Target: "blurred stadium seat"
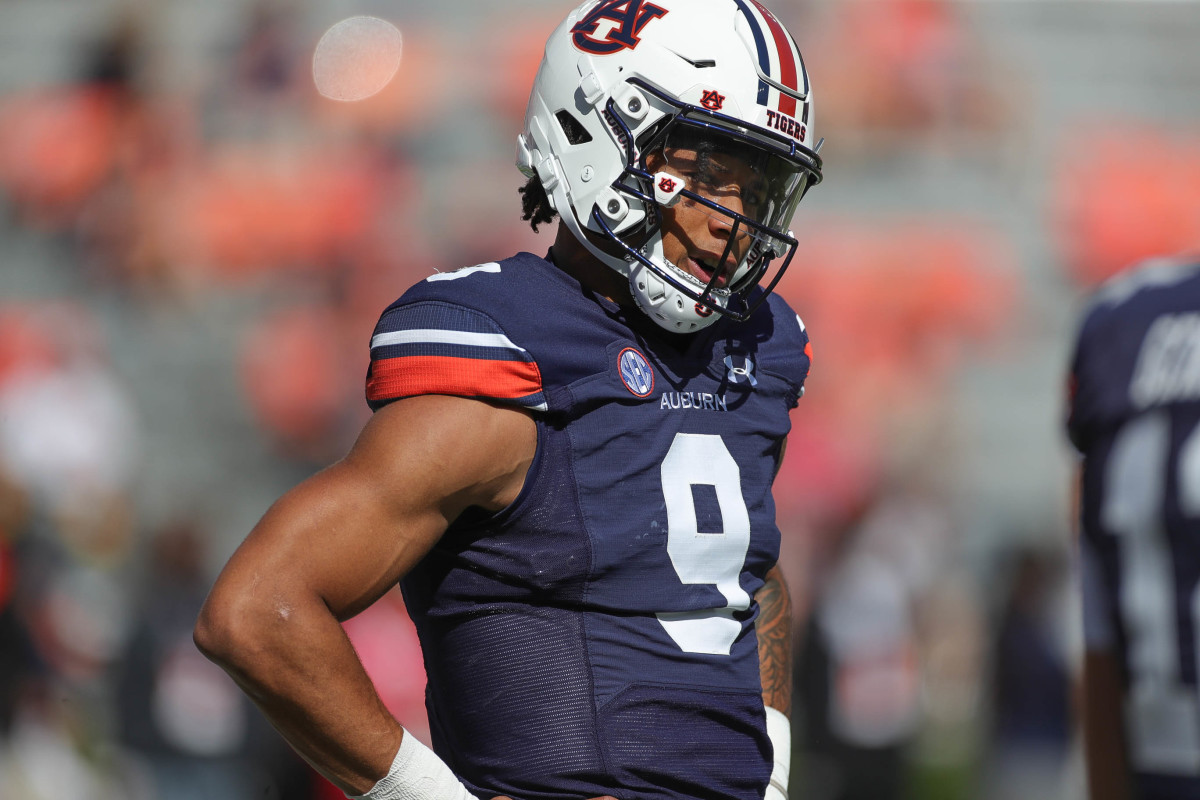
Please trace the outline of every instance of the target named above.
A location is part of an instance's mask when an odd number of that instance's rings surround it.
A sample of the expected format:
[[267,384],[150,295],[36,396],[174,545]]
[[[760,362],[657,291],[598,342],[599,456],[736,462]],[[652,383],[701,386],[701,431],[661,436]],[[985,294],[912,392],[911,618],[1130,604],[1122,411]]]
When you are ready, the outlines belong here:
[[1094,287],[1125,267],[1152,256],[1200,250],[1200,129],[1182,130],[1131,121],[1116,126],[1105,118],[1076,121],[1063,134],[1054,177],[1054,211],[1055,231],[1069,277],[1083,289]]

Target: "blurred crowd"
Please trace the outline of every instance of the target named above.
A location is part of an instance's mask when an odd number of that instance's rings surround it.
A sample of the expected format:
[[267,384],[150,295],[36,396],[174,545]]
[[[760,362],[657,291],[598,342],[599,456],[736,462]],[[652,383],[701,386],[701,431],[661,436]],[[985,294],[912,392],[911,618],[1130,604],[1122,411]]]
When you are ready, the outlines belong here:
[[[268,457],[251,463],[285,485],[343,453],[368,412],[361,398],[369,335],[379,312],[410,284],[429,274],[550,245],[519,221],[518,173],[507,160],[545,37],[562,10],[551,3],[479,9],[453,29],[435,17],[400,20],[406,49],[399,75],[376,97],[347,105],[317,96],[309,62],[317,36],[287,1],[237,2],[237,32],[194,82],[175,86],[154,5],[114,3],[109,23],[70,57],[73,80],[24,86],[0,96],[0,242],[32,242],[47,258],[41,283],[0,271],[0,796],[34,798],[337,798],[338,794],[292,755],[230,681],[191,646],[191,626],[216,570],[242,534],[217,524],[223,494],[239,492],[239,470],[163,498],[148,454],[169,431],[148,426],[143,410],[158,376],[128,372],[119,349],[147,330],[170,331],[174,318],[210,318],[227,327],[199,353],[169,334],[139,345],[194,379],[170,384],[179,426],[223,402],[243,427],[182,438],[178,459],[191,447],[261,445]],[[801,207],[794,226],[805,247],[781,289],[814,332],[815,362],[777,487],[784,556],[797,604],[796,745],[793,797],[809,800],[1073,797],[1072,612],[1066,513],[981,556],[964,535],[970,510],[953,497],[958,448],[950,390],[966,366],[1013,355],[1018,325],[1030,317],[1022,244],[987,214],[822,205],[823,186]],[[955,3],[938,0],[778,1],[771,5],[798,35],[818,93],[817,118],[832,192],[852,162],[886,172],[897,160],[926,157],[1003,169],[1026,135],[1011,68]],[[1081,292],[1140,256],[1200,244],[1200,103],[1189,128],[1097,115],[1062,129],[1062,157],[1046,182],[1059,278]],[[346,626],[390,708],[424,737],[421,657],[396,592]],[[227,391],[175,356],[228,364]]]

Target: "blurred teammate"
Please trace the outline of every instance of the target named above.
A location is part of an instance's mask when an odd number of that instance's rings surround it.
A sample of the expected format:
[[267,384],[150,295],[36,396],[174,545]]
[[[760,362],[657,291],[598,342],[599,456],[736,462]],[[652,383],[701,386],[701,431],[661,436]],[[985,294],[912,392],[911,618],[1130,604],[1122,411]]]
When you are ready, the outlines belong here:
[[1200,797],[1200,385],[1200,261],[1158,261],[1119,277],[1100,290],[1082,325],[1072,367],[1073,396],[1068,426],[1071,439],[1084,456],[1081,481],[1081,563],[1085,617],[1084,716],[1091,798],[1098,800],[1137,797],[1147,800],[1177,800]]
[[[535,225],[561,217],[557,238],[545,259],[529,253],[429,277],[384,311],[372,339],[366,398],[376,412],[347,457],[283,496],[222,571],[196,627],[196,642],[237,680],[296,749],[345,792],[379,798],[585,798],[595,796],[756,800],[786,793],[789,750],[790,658],[788,597],[775,566],[779,541],[770,489],[809,366],[808,336],[795,313],[770,291],[799,246],[786,227],[806,188],[820,180],[807,75],[794,41],[771,14],[749,0],[591,0],[570,14],[548,41],[517,147],[526,218]],[[365,608],[399,580],[419,631],[429,680],[428,703],[435,756],[384,709],[337,622]]]

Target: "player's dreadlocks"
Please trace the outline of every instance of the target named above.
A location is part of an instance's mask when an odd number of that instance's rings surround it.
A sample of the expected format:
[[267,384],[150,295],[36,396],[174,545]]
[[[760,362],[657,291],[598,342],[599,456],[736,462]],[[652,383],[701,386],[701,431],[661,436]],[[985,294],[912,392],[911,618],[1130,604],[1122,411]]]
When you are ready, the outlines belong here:
[[518,189],[522,197],[522,219],[530,222],[532,229],[537,233],[539,224],[550,223],[557,217],[557,213],[552,207],[538,176],[534,175],[527,180],[526,184]]

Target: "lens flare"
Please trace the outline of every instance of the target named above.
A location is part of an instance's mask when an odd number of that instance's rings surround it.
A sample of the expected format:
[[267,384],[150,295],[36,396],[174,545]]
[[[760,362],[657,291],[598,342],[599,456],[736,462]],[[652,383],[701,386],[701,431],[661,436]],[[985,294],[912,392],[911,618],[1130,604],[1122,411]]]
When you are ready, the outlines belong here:
[[360,101],[375,95],[384,88],[397,72],[402,55],[402,33],[396,26],[380,18],[369,16],[355,16],[337,22],[322,35],[315,48],[313,58],[313,77],[317,91],[326,98],[342,102]]

